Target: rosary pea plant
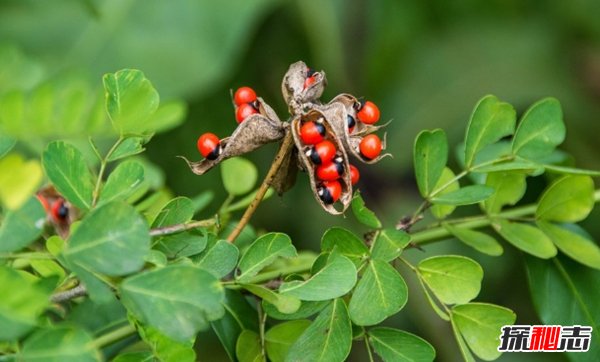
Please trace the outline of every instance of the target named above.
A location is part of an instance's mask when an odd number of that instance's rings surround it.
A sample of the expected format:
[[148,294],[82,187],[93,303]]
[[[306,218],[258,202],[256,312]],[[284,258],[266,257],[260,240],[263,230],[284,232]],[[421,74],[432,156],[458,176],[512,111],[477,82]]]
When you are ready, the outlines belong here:
[[[41,151],[41,161],[24,159],[24,145],[31,141],[18,132],[27,120],[6,116],[32,104],[15,102],[15,97],[31,101],[32,95],[5,94],[1,97],[0,176],[1,225],[0,236],[0,361],[137,361],[142,360],[195,361],[198,332],[212,328],[232,361],[344,361],[353,349],[364,349],[370,360],[399,361],[434,361],[436,347],[410,331],[381,326],[385,320],[405,310],[409,294],[424,293],[432,312],[450,325],[464,361],[498,359],[500,327],[520,322],[512,310],[478,299],[484,272],[477,261],[461,255],[430,255],[414,265],[403,255],[416,247],[428,254],[427,244],[453,238],[486,255],[499,256],[505,247],[516,247],[525,257],[533,302],[545,324],[585,324],[595,326],[589,354],[571,354],[575,361],[600,352],[597,323],[600,304],[597,292],[600,248],[577,223],[586,218],[600,197],[592,179],[598,172],[567,166],[565,153],[555,148],[566,138],[560,102],[550,97],[533,104],[518,120],[513,107],[493,96],[485,96],[475,107],[467,125],[464,143],[457,147],[458,171],[448,168],[449,146],[443,129],[422,131],[414,143],[414,170],[423,204],[396,225],[383,225],[352,185],[349,172],[343,174],[342,210],[335,210],[318,192],[318,184],[297,133],[301,123],[323,118],[330,136],[344,155],[345,170],[349,170],[349,155],[362,156],[346,127],[346,112],[352,112],[353,103],[339,113],[347,94],[323,106],[316,96],[299,103],[294,93],[283,92],[292,114],[292,122],[271,122],[275,114],[254,116],[257,122],[242,121],[214,158],[189,164],[194,172],[203,173],[221,161],[220,170],[228,197],[210,218],[197,220],[196,215],[207,207],[213,195],[205,189],[196,198],[170,197],[152,165],[140,156],[153,135],[183,117],[176,107],[159,105],[159,94],[139,70],[124,70],[104,76],[104,98],[95,119],[112,123],[116,134],[105,148],[97,146],[92,133],[88,143],[53,140]],[[348,208],[365,231],[364,238],[338,226],[323,232],[320,251],[298,251],[289,236],[276,231],[257,234],[248,222],[263,198],[291,187],[287,177],[296,159],[310,176],[316,199],[327,211],[337,213]],[[264,121],[275,131],[261,143],[281,141],[281,146],[263,183],[255,189],[259,174],[251,162],[232,154],[234,136]],[[530,179],[544,175],[550,182],[534,204],[521,205]],[[454,210],[465,205],[479,205],[480,213],[466,217],[452,217]],[[405,278],[415,278],[420,288],[409,291]],[[237,143],[239,154],[259,146]],[[427,226],[420,219],[429,213],[436,219]],[[297,73],[303,83],[313,74]],[[240,222],[235,220],[238,211],[246,209]]]

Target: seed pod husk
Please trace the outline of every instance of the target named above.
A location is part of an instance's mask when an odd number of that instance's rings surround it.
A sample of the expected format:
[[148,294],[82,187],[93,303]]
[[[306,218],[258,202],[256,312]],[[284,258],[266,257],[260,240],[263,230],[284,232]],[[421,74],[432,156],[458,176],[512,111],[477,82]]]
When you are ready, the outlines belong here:
[[182,156],[178,156],[185,160],[194,174],[201,175],[205,173],[223,160],[248,153],[268,143],[278,141],[283,138],[285,134],[284,125],[277,117],[274,111],[260,98],[258,98],[259,108],[260,113],[251,115],[241,123],[230,136],[220,140],[222,151],[220,155],[214,160],[203,159],[197,162],[192,162]]

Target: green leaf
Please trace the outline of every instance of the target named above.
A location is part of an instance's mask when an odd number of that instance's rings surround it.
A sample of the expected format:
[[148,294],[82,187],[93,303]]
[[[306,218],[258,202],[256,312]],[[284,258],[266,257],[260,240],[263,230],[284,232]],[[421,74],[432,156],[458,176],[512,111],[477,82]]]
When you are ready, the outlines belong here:
[[17,271],[4,266],[0,266],[0,284],[3,290],[2,297],[0,300],[0,333],[0,341],[14,341],[25,334],[37,324],[37,318],[49,304],[49,294],[37,285],[25,278]]
[[224,186],[226,190],[230,195],[234,195],[236,196],[245,194],[251,191],[256,183],[258,176],[258,172],[253,163],[243,158],[237,157],[226,160],[221,163],[221,174]]
[[577,222],[586,218],[591,211],[594,205],[594,184],[592,179],[588,176],[571,175],[562,177],[554,182],[545,190],[540,199],[536,212],[536,218],[544,220],[563,222]]
[[386,262],[377,260],[373,260],[368,263],[365,271],[355,288],[348,307],[351,319],[355,325],[365,326],[378,324],[388,317],[397,313],[406,304],[408,297],[408,293],[407,286],[400,274],[390,265]]
[[150,241],[148,225],[143,217],[137,213],[133,207],[119,202],[113,202],[95,209],[87,215],[71,235],[63,254],[69,263],[76,264],[92,271],[112,276],[125,275],[139,270],[144,264],[144,259],[150,248]]
[[301,303],[299,299],[291,296],[275,293],[275,292],[265,287],[259,285],[249,284],[240,284],[242,288],[243,288],[267,302],[275,306],[280,313],[287,314],[291,314],[297,312],[300,307]]
[[144,341],[151,349],[154,355],[159,361],[176,362],[192,362],[196,361],[196,354],[193,348],[193,341],[178,342],[162,334],[154,328],[146,326],[138,326],[136,329]]
[[413,334],[396,329],[384,327],[377,327],[369,330],[368,334],[370,343],[377,354],[386,362],[404,362],[421,361],[419,362],[433,361],[436,355],[435,350],[427,341]]
[[218,240],[213,244],[208,246],[208,247],[198,258],[195,262],[199,267],[210,272],[218,278],[222,278],[228,274],[234,269],[238,262],[239,250],[235,245],[225,240]]
[[268,233],[255,240],[244,254],[239,263],[238,268],[240,272],[235,278],[241,282],[245,282],[254,276],[264,268],[272,263],[279,257],[293,257],[297,255],[295,247],[292,245],[291,240],[286,234],[280,233]]
[[38,331],[29,337],[24,343],[18,360],[48,362],[46,361],[76,362],[101,361],[101,353],[94,347],[92,338],[84,329],[76,329],[71,327],[61,326],[48,329],[43,329]]
[[211,323],[213,329],[231,360],[235,360],[236,356],[235,351],[236,343],[241,332],[246,329],[251,330],[258,331],[258,317],[256,309],[249,304],[247,299],[238,291],[225,289],[225,301],[223,304],[225,311],[223,318],[216,320]]
[[373,211],[372,211],[365,206],[365,203],[359,191],[354,193],[351,205],[353,213],[357,220],[364,225],[374,229],[378,229],[382,227],[381,223]]
[[332,254],[324,267],[305,281],[292,281],[283,283],[279,288],[280,293],[290,295],[306,301],[316,301],[333,299],[344,295],[350,291],[356,283],[357,278],[356,269],[352,261],[340,254]]
[[479,264],[468,257],[449,255],[447,256],[435,256],[422,260],[417,266],[422,278],[440,301],[445,304],[462,304],[467,303],[477,297],[481,288],[481,282],[483,278],[483,270]]
[[119,144],[116,149],[112,152],[108,158],[108,161],[111,162],[138,154],[144,152],[145,148],[142,146],[149,141],[149,137],[128,137]]
[[542,323],[550,325],[587,325],[593,328],[590,348],[587,353],[570,353],[568,358],[574,361],[590,361],[590,356],[598,356],[600,352],[600,323],[600,288],[596,287],[600,278],[600,271],[589,268],[565,258],[559,257],[549,260],[542,260],[531,257],[526,257],[527,275],[533,303]]
[[600,247],[593,241],[577,233],[558,225],[543,221],[538,221],[537,225],[554,243],[558,248],[561,251],[573,259],[591,268],[600,269]]
[[578,168],[561,166],[548,164],[544,164],[543,166],[548,172],[552,172],[561,174],[578,175],[584,175],[596,177],[600,177],[600,171],[583,169]]
[[305,330],[310,326],[311,322],[307,320],[295,320],[287,322],[281,323],[269,329],[265,335],[265,344],[267,355],[270,361],[275,362],[284,362],[290,348]]
[[448,146],[445,132],[440,129],[430,131],[423,131],[416,137],[414,148],[414,165],[416,178],[419,190],[423,197],[428,197],[434,191],[434,187],[437,183],[442,173],[447,161],[448,151]]
[[451,317],[452,323],[455,323],[466,342],[476,356],[484,360],[494,360],[502,354],[497,349],[499,345],[499,338],[502,326],[511,325],[516,321],[516,315],[510,309],[491,304],[481,303],[471,303],[454,306],[451,311]]
[[185,223],[191,220],[194,214],[194,206],[192,201],[186,197],[176,197],[170,201],[164,206],[156,217],[152,224],[152,228],[156,228]]
[[[432,207],[430,208],[432,215],[438,219],[442,219],[448,216],[454,211],[456,207],[452,205],[432,205]],[[455,175],[453,171],[447,167],[445,167],[440,178],[435,186],[436,191],[437,190],[443,187],[447,184],[452,180],[455,179]],[[459,190],[460,186],[458,181],[456,180],[452,182],[436,195],[444,195]]]
[[334,249],[351,260],[358,266],[362,260],[363,260],[368,256],[369,251],[364,242],[353,233],[348,230],[338,227],[334,227],[327,230],[323,235],[321,242],[321,250],[324,252],[332,252]]
[[92,176],[86,164],[83,156],[81,152],[73,146],[61,141],[56,141],[50,143],[46,148],[42,156],[42,163],[46,174],[58,192],[77,207],[86,210],[90,208],[92,201],[92,194],[94,187],[92,181]]
[[342,299],[335,299],[327,308],[323,310],[305,331],[300,336],[290,348],[287,356],[286,361],[325,361],[329,362],[344,361],[350,353],[352,341],[352,331],[351,324],[346,306]]
[[139,320],[154,327],[164,334],[178,341],[184,341],[191,338],[199,331],[207,328],[209,322],[221,318],[224,313],[223,303],[224,295],[223,288],[218,280],[210,273],[194,266],[188,265],[170,265],[163,268],[137,274],[124,280],[120,287],[122,300],[127,309]]
[[446,230],[462,242],[471,247],[485,254],[496,256],[502,255],[503,251],[503,246],[491,236],[485,233],[445,223],[443,225]]
[[265,361],[265,358],[262,354],[261,347],[261,343],[259,335],[255,332],[250,330],[243,330],[239,336],[236,345],[236,355],[239,362],[254,362]]
[[106,108],[115,128],[121,135],[132,134],[139,135],[152,130],[147,123],[151,116],[157,111],[159,103],[159,95],[150,82],[140,70],[125,69],[114,73],[104,74],[103,81],[105,92]]
[[371,258],[375,260],[381,260],[386,262],[390,262],[399,256],[410,241],[410,236],[405,232],[401,230],[391,229],[384,229],[376,237],[371,248]]
[[209,237],[206,232],[199,229],[190,230],[173,234],[159,238],[155,243],[155,248],[166,254],[170,258],[186,257],[199,254],[206,249]]
[[126,162],[119,164],[113,172],[109,176],[104,186],[101,191],[98,205],[116,200],[123,200],[130,196],[139,189],[144,179],[144,168],[138,161],[126,161]]
[[79,265],[74,263],[70,263],[66,260],[66,268],[71,270],[78,278],[85,287],[92,301],[98,304],[103,304],[115,301],[116,299],[112,289],[104,281],[100,279],[98,275]]
[[540,230],[532,225],[501,220],[494,224],[493,225],[496,231],[507,241],[516,247],[532,255],[545,259],[555,256],[557,252],[556,248],[550,239]]
[[52,260],[44,259],[30,259],[30,265],[33,270],[42,277],[47,278],[54,276],[58,277],[57,283],[63,281],[65,274],[65,270],[56,262]]
[[185,119],[187,111],[186,103],[179,101],[172,101],[167,103],[161,104],[154,114],[147,120],[146,127],[154,132],[162,132],[173,128],[181,124]]
[[523,159],[517,158],[518,159],[487,165],[488,166],[477,167],[472,170],[472,172],[479,174],[497,172],[520,171],[525,172],[529,174],[540,174],[544,172],[544,167],[537,163]]
[[150,351],[141,351],[139,352],[128,352],[122,353],[116,356],[111,362],[147,362],[154,361],[154,354]]
[[565,126],[562,119],[562,112],[560,104],[555,98],[546,98],[537,102],[530,107],[523,116],[514,136],[512,150],[514,154],[527,159],[534,159],[546,156],[552,152],[556,146],[562,143],[565,137]]
[[10,210],[6,212],[0,226],[0,252],[11,252],[19,250],[27,246],[35,240],[41,235],[46,219],[46,212],[40,202],[36,197],[31,197],[22,207],[16,210]]
[[496,142],[505,136],[512,135],[514,131],[516,120],[516,113],[514,109],[510,104],[501,101],[496,97],[492,95],[488,95],[480,100],[475,107],[470,119],[467,129],[465,139],[465,164],[466,168],[471,167],[478,152],[486,146]]
[[281,320],[293,320],[307,318],[319,312],[323,309],[328,305],[329,301],[302,301],[299,309],[294,313],[288,314],[280,313],[274,305],[267,302],[263,301],[262,306],[266,314],[270,317],[274,319]]
[[486,181],[486,185],[494,189],[494,193],[488,199],[484,201],[484,209],[489,214],[496,214],[501,211],[502,207],[506,205],[514,205],[524,196],[526,189],[525,175],[520,173],[510,172],[496,172],[488,174]]
[[435,196],[431,199],[431,203],[445,205],[454,205],[456,206],[473,204],[487,199],[494,193],[494,189],[483,185],[470,185],[449,193]]
[[40,164],[37,160],[33,160],[25,161],[20,154],[11,154],[0,160],[0,202],[8,209],[14,210],[20,208],[34,193],[42,180],[43,174]]
[[0,134],[0,158],[1,158],[5,155],[14,147],[16,143],[16,139],[4,134]]

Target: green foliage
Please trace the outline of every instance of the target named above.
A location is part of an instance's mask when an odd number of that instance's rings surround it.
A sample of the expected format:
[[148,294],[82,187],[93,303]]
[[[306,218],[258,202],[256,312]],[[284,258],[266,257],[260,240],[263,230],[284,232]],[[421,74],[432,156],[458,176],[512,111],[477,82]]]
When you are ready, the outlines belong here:
[[435,357],[435,350],[428,342],[417,336],[407,332],[395,329],[383,327],[374,328],[369,331],[369,342],[372,344],[375,351],[384,361],[433,361]]
[[414,147],[414,162],[417,184],[423,197],[429,197],[433,191],[435,186],[440,178],[447,162],[448,152],[448,146],[445,132],[439,129],[432,131],[423,131],[417,136]]
[[[319,254],[296,250],[295,241],[285,234],[245,225],[240,236],[232,238],[237,210],[256,207],[258,171],[252,162],[241,158],[227,159],[220,171],[227,197],[217,210],[210,209],[215,194],[211,189],[199,190],[194,198],[174,197],[164,184],[165,174],[140,155],[154,134],[172,127],[182,120],[186,108],[177,100],[160,105],[158,92],[140,70],[125,70],[104,76],[105,111],[99,98],[92,99],[93,107],[83,112],[84,103],[70,82],[62,96],[56,85],[34,87],[32,93],[0,94],[0,118],[15,132],[0,136],[0,170],[8,167],[15,172],[0,176],[0,198],[3,208],[0,229],[0,284],[10,291],[0,302],[2,353],[26,360],[131,360],[194,361],[197,334],[211,327],[231,360],[244,361],[344,361],[354,348],[366,348],[369,356],[375,353],[385,361],[432,361],[437,356],[433,345],[407,331],[377,326],[404,311],[410,293],[422,292],[434,313],[450,324],[464,360],[496,360],[501,326],[515,323],[516,315],[504,307],[478,302],[485,270],[477,261],[460,255],[428,255],[414,264],[412,248],[452,236],[489,257],[503,254],[503,248],[490,231],[525,253],[534,302],[545,324],[598,324],[595,290],[586,287],[598,281],[595,269],[600,269],[600,246],[575,223],[587,218],[597,200],[592,177],[599,173],[563,165],[557,146],[566,135],[559,103],[551,97],[536,103],[525,113],[516,129],[515,108],[493,96],[485,96],[474,108],[457,160],[462,169],[451,170],[446,135],[442,129],[420,132],[414,144],[414,166],[417,185],[424,201],[416,211],[393,227],[367,207],[359,191],[352,196],[352,213],[366,231],[363,236],[336,225],[323,232]],[[84,114],[103,129],[109,117],[116,131],[90,132],[89,142],[53,140],[40,149],[41,160],[24,158],[11,150],[24,142],[19,123],[6,123],[7,114],[27,104],[35,108],[32,113],[47,121],[64,114],[68,122]],[[519,205],[528,192],[530,177],[543,175],[547,170],[555,174],[536,204]],[[51,184],[38,193],[50,207],[63,196],[69,215],[60,220],[33,195],[44,175]],[[449,218],[457,208],[476,203],[484,214]],[[416,224],[429,212],[439,220],[418,230]],[[62,110],[51,109],[59,100],[68,101]],[[411,271],[417,283],[405,283]],[[566,307],[574,312],[565,317],[560,314]],[[210,215],[207,219],[195,220],[198,214]],[[409,290],[409,285],[418,285],[420,290]]]

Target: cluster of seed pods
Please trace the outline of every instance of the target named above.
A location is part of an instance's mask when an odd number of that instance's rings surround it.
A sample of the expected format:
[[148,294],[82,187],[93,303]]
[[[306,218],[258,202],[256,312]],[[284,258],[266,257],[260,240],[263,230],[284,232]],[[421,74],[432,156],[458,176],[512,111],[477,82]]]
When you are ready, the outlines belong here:
[[272,108],[249,87],[241,87],[233,95],[237,127],[231,136],[221,139],[211,133],[202,134],[198,140],[198,148],[204,159],[197,162],[191,162],[184,158],[194,173],[202,175],[223,160],[249,152],[267,143],[280,141],[286,137],[291,137],[293,142],[281,143],[290,145],[279,153],[285,158],[270,184],[280,195],[294,185],[298,169],[308,174],[314,195],[325,210],[333,214],[343,213],[351,202],[353,185],[359,181],[359,170],[349,162],[349,155],[364,163],[371,164],[390,154],[382,154],[386,144],[374,133],[383,126],[376,125],[380,118],[379,108],[372,102],[359,100],[350,94],[340,94],[328,103],[323,103],[319,100],[327,83],[324,71],[317,72],[309,68],[301,61],[291,65],[282,82],[282,92],[291,115],[289,122],[281,122]]

